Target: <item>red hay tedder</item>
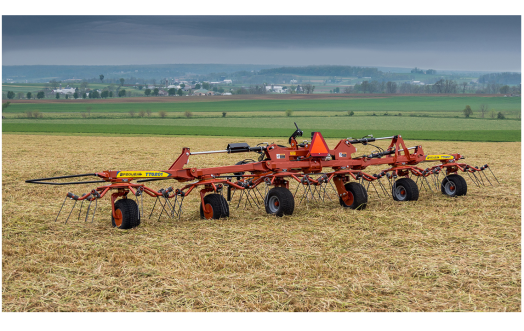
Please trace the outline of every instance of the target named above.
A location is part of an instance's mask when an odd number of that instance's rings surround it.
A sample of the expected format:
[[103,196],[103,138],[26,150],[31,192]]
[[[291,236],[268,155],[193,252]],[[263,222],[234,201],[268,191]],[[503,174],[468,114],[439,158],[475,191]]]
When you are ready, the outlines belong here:
[[[371,185],[376,193],[390,196],[397,201],[416,201],[419,196],[419,185],[426,189],[439,188],[442,193],[451,197],[467,195],[467,184],[464,178],[457,174],[459,170],[466,173],[475,185],[492,184],[483,170],[488,169],[493,177],[498,181],[487,164],[479,168],[458,162],[465,157],[458,154],[426,155],[421,146],[407,147],[400,135],[378,138],[370,136],[358,139],[349,138],[341,140],[333,150],[329,148],[320,132],[312,132],[311,140],[298,143],[296,138],[304,134],[295,123],[296,129],[289,139],[289,147],[273,144],[263,143],[251,148],[247,143],[229,144],[225,150],[198,152],[192,152],[185,146],[179,157],[167,170],[151,171],[104,171],[96,173],[26,180],[26,183],[58,185],[97,183],[109,183],[80,196],[68,192],[57,216],[57,220],[68,198],[75,201],[66,222],[69,218],[78,201],[89,201],[85,220],[87,221],[92,202],[95,201],[94,217],[98,200],[111,191],[112,225],[121,229],[130,229],[139,225],[143,216],[143,194],[156,198],[150,217],[159,200],[161,209],[160,216],[165,212],[169,217],[181,216],[183,199],[194,190],[199,188],[200,198],[200,217],[207,219],[217,219],[229,216],[229,204],[235,192],[240,191],[238,207],[243,198],[250,205],[261,205],[261,199],[267,213],[278,216],[292,215],[298,191],[302,186],[302,200],[324,200],[327,196],[327,188],[336,191],[341,207],[362,210],[366,208],[368,201],[368,191]],[[206,168],[184,168],[191,155],[218,153],[239,153],[254,152],[259,154],[258,161],[245,160],[231,166]],[[179,189],[168,188],[156,191],[142,183],[160,180],[173,180],[187,184]],[[377,147],[378,151],[358,157],[351,157],[356,152],[355,143]],[[96,176],[103,180],[72,182],[57,182],[52,180]],[[374,175],[363,172],[368,166],[388,166]],[[376,141],[391,139],[389,146],[385,149],[369,144]],[[441,162],[434,166],[424,169],[417,167],[420,162]],[[294,195],[290,190],[290,180],[298,183]],[[264,185],[264,195],[258,190],[259,185]],[[135,200],[127,198],[129,193],[135,194]]]

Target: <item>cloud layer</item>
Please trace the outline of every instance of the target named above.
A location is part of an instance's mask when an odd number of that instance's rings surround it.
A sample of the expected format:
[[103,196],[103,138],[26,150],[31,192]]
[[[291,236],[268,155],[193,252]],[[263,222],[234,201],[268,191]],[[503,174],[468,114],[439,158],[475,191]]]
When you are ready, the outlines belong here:
[[520,71],[521,28],[520,16],[3,16],[3,65],[38,64],[153,64],[176,63],[239,63],[296,65],[319,64],[335,64],[381,66],[414,66],[441,69]]

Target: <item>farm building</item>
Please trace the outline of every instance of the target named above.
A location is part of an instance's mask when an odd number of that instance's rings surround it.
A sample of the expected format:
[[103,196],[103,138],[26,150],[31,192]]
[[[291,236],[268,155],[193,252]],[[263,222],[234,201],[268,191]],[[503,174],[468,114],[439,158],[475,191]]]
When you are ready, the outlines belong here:
[[198,96],[205,96],[214,95],[214,93],[213,91],[209,91],[205,89],[198,89],[193,92],[193,95]]
[[74,94],[75,92],[75,88],[67,88],[61,89],[62,88],[53,90],[53,93],[66,94]]

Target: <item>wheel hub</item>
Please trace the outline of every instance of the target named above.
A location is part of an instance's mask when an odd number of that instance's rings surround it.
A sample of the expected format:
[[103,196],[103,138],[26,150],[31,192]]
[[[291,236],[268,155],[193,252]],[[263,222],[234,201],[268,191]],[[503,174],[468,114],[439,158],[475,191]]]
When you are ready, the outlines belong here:
[[401,185],[397,185],[395,189],[395,195],[398,200],[401,201],[405,200],[407,197],[407,193],[406,189],[402,186]]
[[271,196],[269,199],[268,204],[269,210],[270,208],[271,213],[275,213],[278,211],[280,204],[278,197],[274,196]]
[[447,181],[445,185],[445,190],[447,195],[454,195],[456,192],[456,187],[454,183],[450,181]]

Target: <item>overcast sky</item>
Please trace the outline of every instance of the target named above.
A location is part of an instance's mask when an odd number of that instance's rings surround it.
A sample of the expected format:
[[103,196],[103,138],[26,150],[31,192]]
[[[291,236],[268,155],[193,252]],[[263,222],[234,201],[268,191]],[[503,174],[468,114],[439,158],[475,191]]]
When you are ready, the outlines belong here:
[[369,66],[413,67],[456,70],[521,71],[521,16],[3,16],[2,25],[2,65],[50,64],[55,65],[155,64],[198,63],[306,65],[331,64]]

